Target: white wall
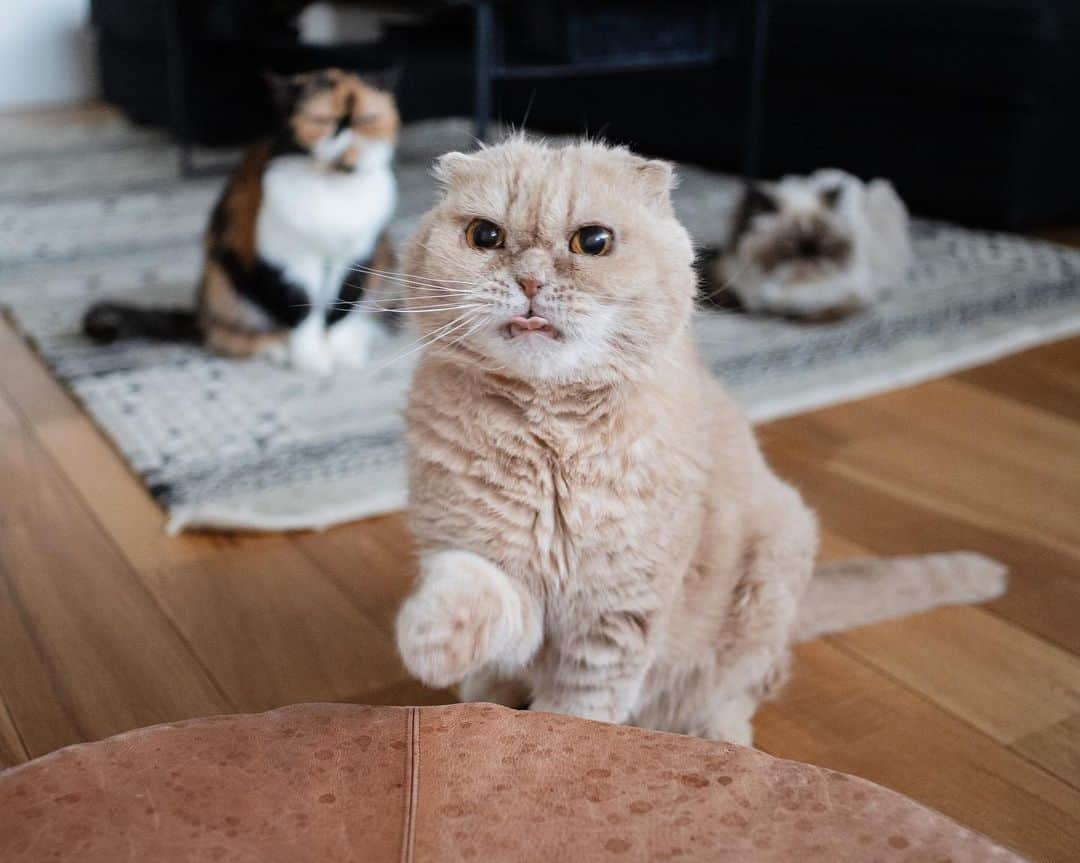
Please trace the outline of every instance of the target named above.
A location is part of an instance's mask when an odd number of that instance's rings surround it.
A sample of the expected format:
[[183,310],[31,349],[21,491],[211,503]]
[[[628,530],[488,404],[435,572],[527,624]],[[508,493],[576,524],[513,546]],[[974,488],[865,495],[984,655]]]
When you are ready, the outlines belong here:
[[393,22],[401,23],[414,20],[418,17],[417,13],[396,7],[391,0],[387,2],[375,2],[367,0],[362,7],[333,0],[321,0],[307,5],[297,19],[302,44],[325,45],[343,42],[363,43],[376,41],[381,37],[384,25]]
[[0,110],[24,107],[64,104],[92,98],[97,92],[96,67],[91,36],[87,25],[89,0],[0,0]]

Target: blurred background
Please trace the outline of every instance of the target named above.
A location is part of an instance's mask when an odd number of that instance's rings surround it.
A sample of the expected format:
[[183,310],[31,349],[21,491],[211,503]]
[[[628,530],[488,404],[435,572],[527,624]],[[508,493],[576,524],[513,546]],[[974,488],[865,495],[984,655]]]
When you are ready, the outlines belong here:
[[271,111],[261,75],[335,65],[360,70],[400,67],[398,99],[405,121],[483,111],[494,118],[543,130],[599,133],[655,154],[729,171],[748,170],[771,176],[836,164],[858,175],[889,176],[914,212],[981,226],[1017,229],[1069,222],[1080,218],[1080,174],[1072,164],[1080,144],[1080,49],[1080,5],[1072,0],[738,0],[727,2],[464,3],[460,2],[298,2],[294,0],[8,0],[0,43],[0,110],[103,98],[139,124],[167,128],[183,143],[226,145],[246,142],[267,128]]

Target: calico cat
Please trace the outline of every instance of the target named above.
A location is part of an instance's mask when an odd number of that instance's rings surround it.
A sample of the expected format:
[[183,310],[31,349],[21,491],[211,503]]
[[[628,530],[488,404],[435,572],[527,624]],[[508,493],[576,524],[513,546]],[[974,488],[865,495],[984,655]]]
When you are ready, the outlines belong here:
[[[427,213],[407,251],[408,304],[428,340],[414,375],[406,417],[410,459],[410,522],[420,556],[420,579],[396,618],[397,645],[408,670],[431,686],[460,685],[464,697],[749,744],[754,709],[782,683],[793,637],[882,616],[881,597],[905,598],[887,609],[912,611],[941,601],[992,596],[1004,587],[1001,568],[975,554],[860,562],[812,576],[818,539],[816,520],[797,492],[769,469],[745,417],[697,358],[689,326],[696,292],[691,241],[672,210],[672,166],[591,142],[557,148],[517,138],[472,154],[450,153],[436,164],[443,198]],[[800,620],[805,601],[816,619]]]
[[266,356],[321,375],[338,366],[362,366],[378,328],[372,315],[357,305],[372,280],[363,270],[387,270],[391,257],[384,231],[396,205],[396,186],[391,164],[400,120],[391,94],[351,74],[333,69],[273,80],[283,122],[274,137],[251,148],[231,178],[212,213],[205,238],[205,258],[194,311],[144,309],[113,303],[96,304],[84,318],[84,331],[99,343],[132,337],[200,339],[213,351],[233,357]]
[[727,249],[711,268],[710,293],[722,297],[722,290],[728,286],[741,305],[751,312],[768,313],[809,321],[836,320],[868,306],[888,289],[900,283],[911,260],[907,210],[890,182],[878,178],[868,183],[837,169],[824,169],[807,176],[787,176],[774,183],[758,183],[747,188],[735,212]]

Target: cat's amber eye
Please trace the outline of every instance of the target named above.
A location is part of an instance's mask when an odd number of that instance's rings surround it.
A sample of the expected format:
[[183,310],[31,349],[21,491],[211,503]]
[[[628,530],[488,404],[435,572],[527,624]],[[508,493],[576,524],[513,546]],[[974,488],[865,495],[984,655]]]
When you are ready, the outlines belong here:
[[466,239],[470,247],[476,249],[489,250],[503,247],[505,243],[505,231],[493,222],[483,219],[473,219],[468,225],[465,232]]
[[570,238],[570,249],[573,253],[594,256],[602,256],[610,253],[614,244],[614,234],[610,229],[600,225],[588,225],[578,229]]

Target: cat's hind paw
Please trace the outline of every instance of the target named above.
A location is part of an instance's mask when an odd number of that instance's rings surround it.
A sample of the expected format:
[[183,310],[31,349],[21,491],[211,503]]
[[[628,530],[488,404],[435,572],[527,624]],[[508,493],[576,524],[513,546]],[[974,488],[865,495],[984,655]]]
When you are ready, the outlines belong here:
[[414,676],[430,686],[443,687],[460,682],[467,675],[490,663],[500,667],[513,668],[525,665],[539,646],[543,629],[537,603],[495,565],[478,555],[463,551],[443,551],[427,556],[422,563],[422,578],[419,588],[404,604],[397,618],[397,642],[404,664]]

